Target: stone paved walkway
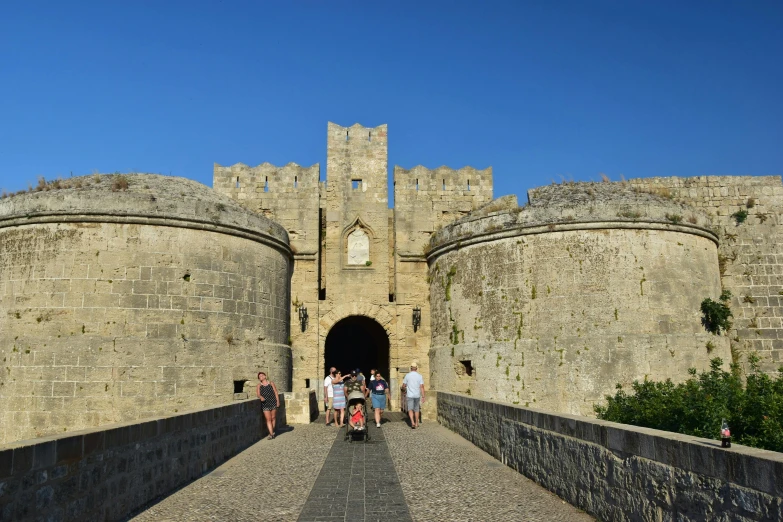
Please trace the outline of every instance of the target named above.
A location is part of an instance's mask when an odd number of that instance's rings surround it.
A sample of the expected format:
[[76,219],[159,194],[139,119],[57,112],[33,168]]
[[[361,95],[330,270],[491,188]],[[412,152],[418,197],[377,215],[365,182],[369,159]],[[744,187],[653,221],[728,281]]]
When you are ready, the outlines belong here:
[[257,522],[261,521],[290,522],[297,519],[337,435],[337,428],[323,426],[323,419],[308,425],[297,425],[272,440],[262,440],[228,461],[209,474],[171,495],[131,520],[149,522],[174,521],[220,521]]
[[[411,520],[403,493],[385,438],[383,429],[378,429],[372,423],[368,428],[370,438],[366,441],[346,442],[343,437],[338,437],[329,454],[319,476],[299,517],[299,522],[341,521],[362,522],[387,522],[391,521],[410,522]],[[345,430],[340,430],[340,434],[345,434]]]
[[592,518],[500,463],[462,438],[433,422],[424,423],[420,429],[412,431],[397,413],[388,414],[381,429],[370,426],[371,442],[347,444],[343,439],[344,430],[324,426],[322,419],[308,425],[298,425],[271,441],[262,440],[209,474],[180,490],[137,516],[134,521],[204,521],[208,520],[265,521],[378,521],[391,522],[401,520],[426,521],[555,520],[559,522],[586,521]]
[[414,431],[405,422],[384,423],[383,428],[413,521],[556,521],[561,522],[592,521],[592,517],[565,502],[555,495],[503,464],[454,433],[434,422],[426,422]]

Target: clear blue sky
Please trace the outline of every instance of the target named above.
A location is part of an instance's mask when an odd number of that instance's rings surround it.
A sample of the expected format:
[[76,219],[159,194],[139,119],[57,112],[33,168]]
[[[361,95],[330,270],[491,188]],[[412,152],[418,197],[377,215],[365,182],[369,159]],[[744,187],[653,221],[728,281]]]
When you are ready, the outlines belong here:
[[340,124],[389,125],[389,166],[495,167],[495,196],[517,193],[523,201],[526,189],[561,179],[598,180],[602,171],[613,179],[652,176],[718,174],[783,174],[783,1],[662,0],[463,2],[224,1],[26,2],[9,0],[0,4],[0,188],[19,191],[41,175],[48,178],[99,172],[157,172],[188,177],[211,186],[213,163],[319,163],[325,177],[327,120]]

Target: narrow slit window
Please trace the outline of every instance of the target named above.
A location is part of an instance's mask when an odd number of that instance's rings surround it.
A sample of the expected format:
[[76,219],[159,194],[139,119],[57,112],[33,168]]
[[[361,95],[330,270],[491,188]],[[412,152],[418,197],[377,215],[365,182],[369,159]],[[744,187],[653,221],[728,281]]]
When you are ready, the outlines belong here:
[[268,192],[269,190],[268,177],[265,177],[264,190],[264,192]]
[[371,142],[371,132],[368,132],[368,142]]
[[305,379],[305,388],[308,389],[310,388],[310,379]]
[[420,180],[416,179],[415,188],[417,192],[419,189],[419,181]]
[[349,139],[349,133],[350,132],[346,131],[346,135],[345,138],[347,142]]
[[467,191],[470,191],[471,189],[470,184],[470,180],[467,180]]
[[298,186],[298,176],[295,176],[294,181],[294,188],[297,188]]
[[240,179],[238,176],[236,179],[236,184],[235,186],[238,190],[240,187]]
[[444,190],[445,192],[446,188],[445,179],[443,179],[442,182],[442,190]]

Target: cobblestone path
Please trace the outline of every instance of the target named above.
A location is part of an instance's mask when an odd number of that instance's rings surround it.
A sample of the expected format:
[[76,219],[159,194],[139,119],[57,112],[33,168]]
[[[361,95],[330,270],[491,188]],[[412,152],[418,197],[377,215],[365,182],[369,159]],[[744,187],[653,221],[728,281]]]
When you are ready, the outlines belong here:
[[337,428],[324,426],[322,418],[308,425],[297,425],[280,434],[273,440],[262,440],[228,461],[209,474],[183,488],[137,516],[134,521],[154,522],[169,521],[221,521],[258,522],[262,521],[291,522],[297,519],[337,435]]
[[423,423],[414,431],[404,422],[389,422],[383,428],[413,521],[556,521],[560,522],[591,521],[591,517],[490,456],[464,439],[433,421]]
[[424,423],[418,430],[411,430],[399,413],[388,413],[381,429],[370,426],[371,441],[348,443],[343,440],[344,430],[323,426],[323,418],[309,425],[298,425],[271,441],[262,440],[205,476],[166,498],[137,516],[134,521],[323,521],[417,521],[538,521],[555,520],[559,522],[588,521],[590,517],[494,459],[465,440],[434,422]]

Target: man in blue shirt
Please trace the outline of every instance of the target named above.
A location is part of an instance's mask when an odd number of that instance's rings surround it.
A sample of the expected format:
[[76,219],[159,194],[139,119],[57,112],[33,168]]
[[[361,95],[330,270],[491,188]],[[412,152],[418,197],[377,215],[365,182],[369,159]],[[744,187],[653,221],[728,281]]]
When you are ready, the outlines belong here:
[[417,371],[417,361],[412,361],[410,368],[410,372],[406,374],[403,380],[403,387],[406,393],[408,413],[411,423],[412,429],[416,429],[420,423],[420,405],[425,399],[424,383],[423,378]]

